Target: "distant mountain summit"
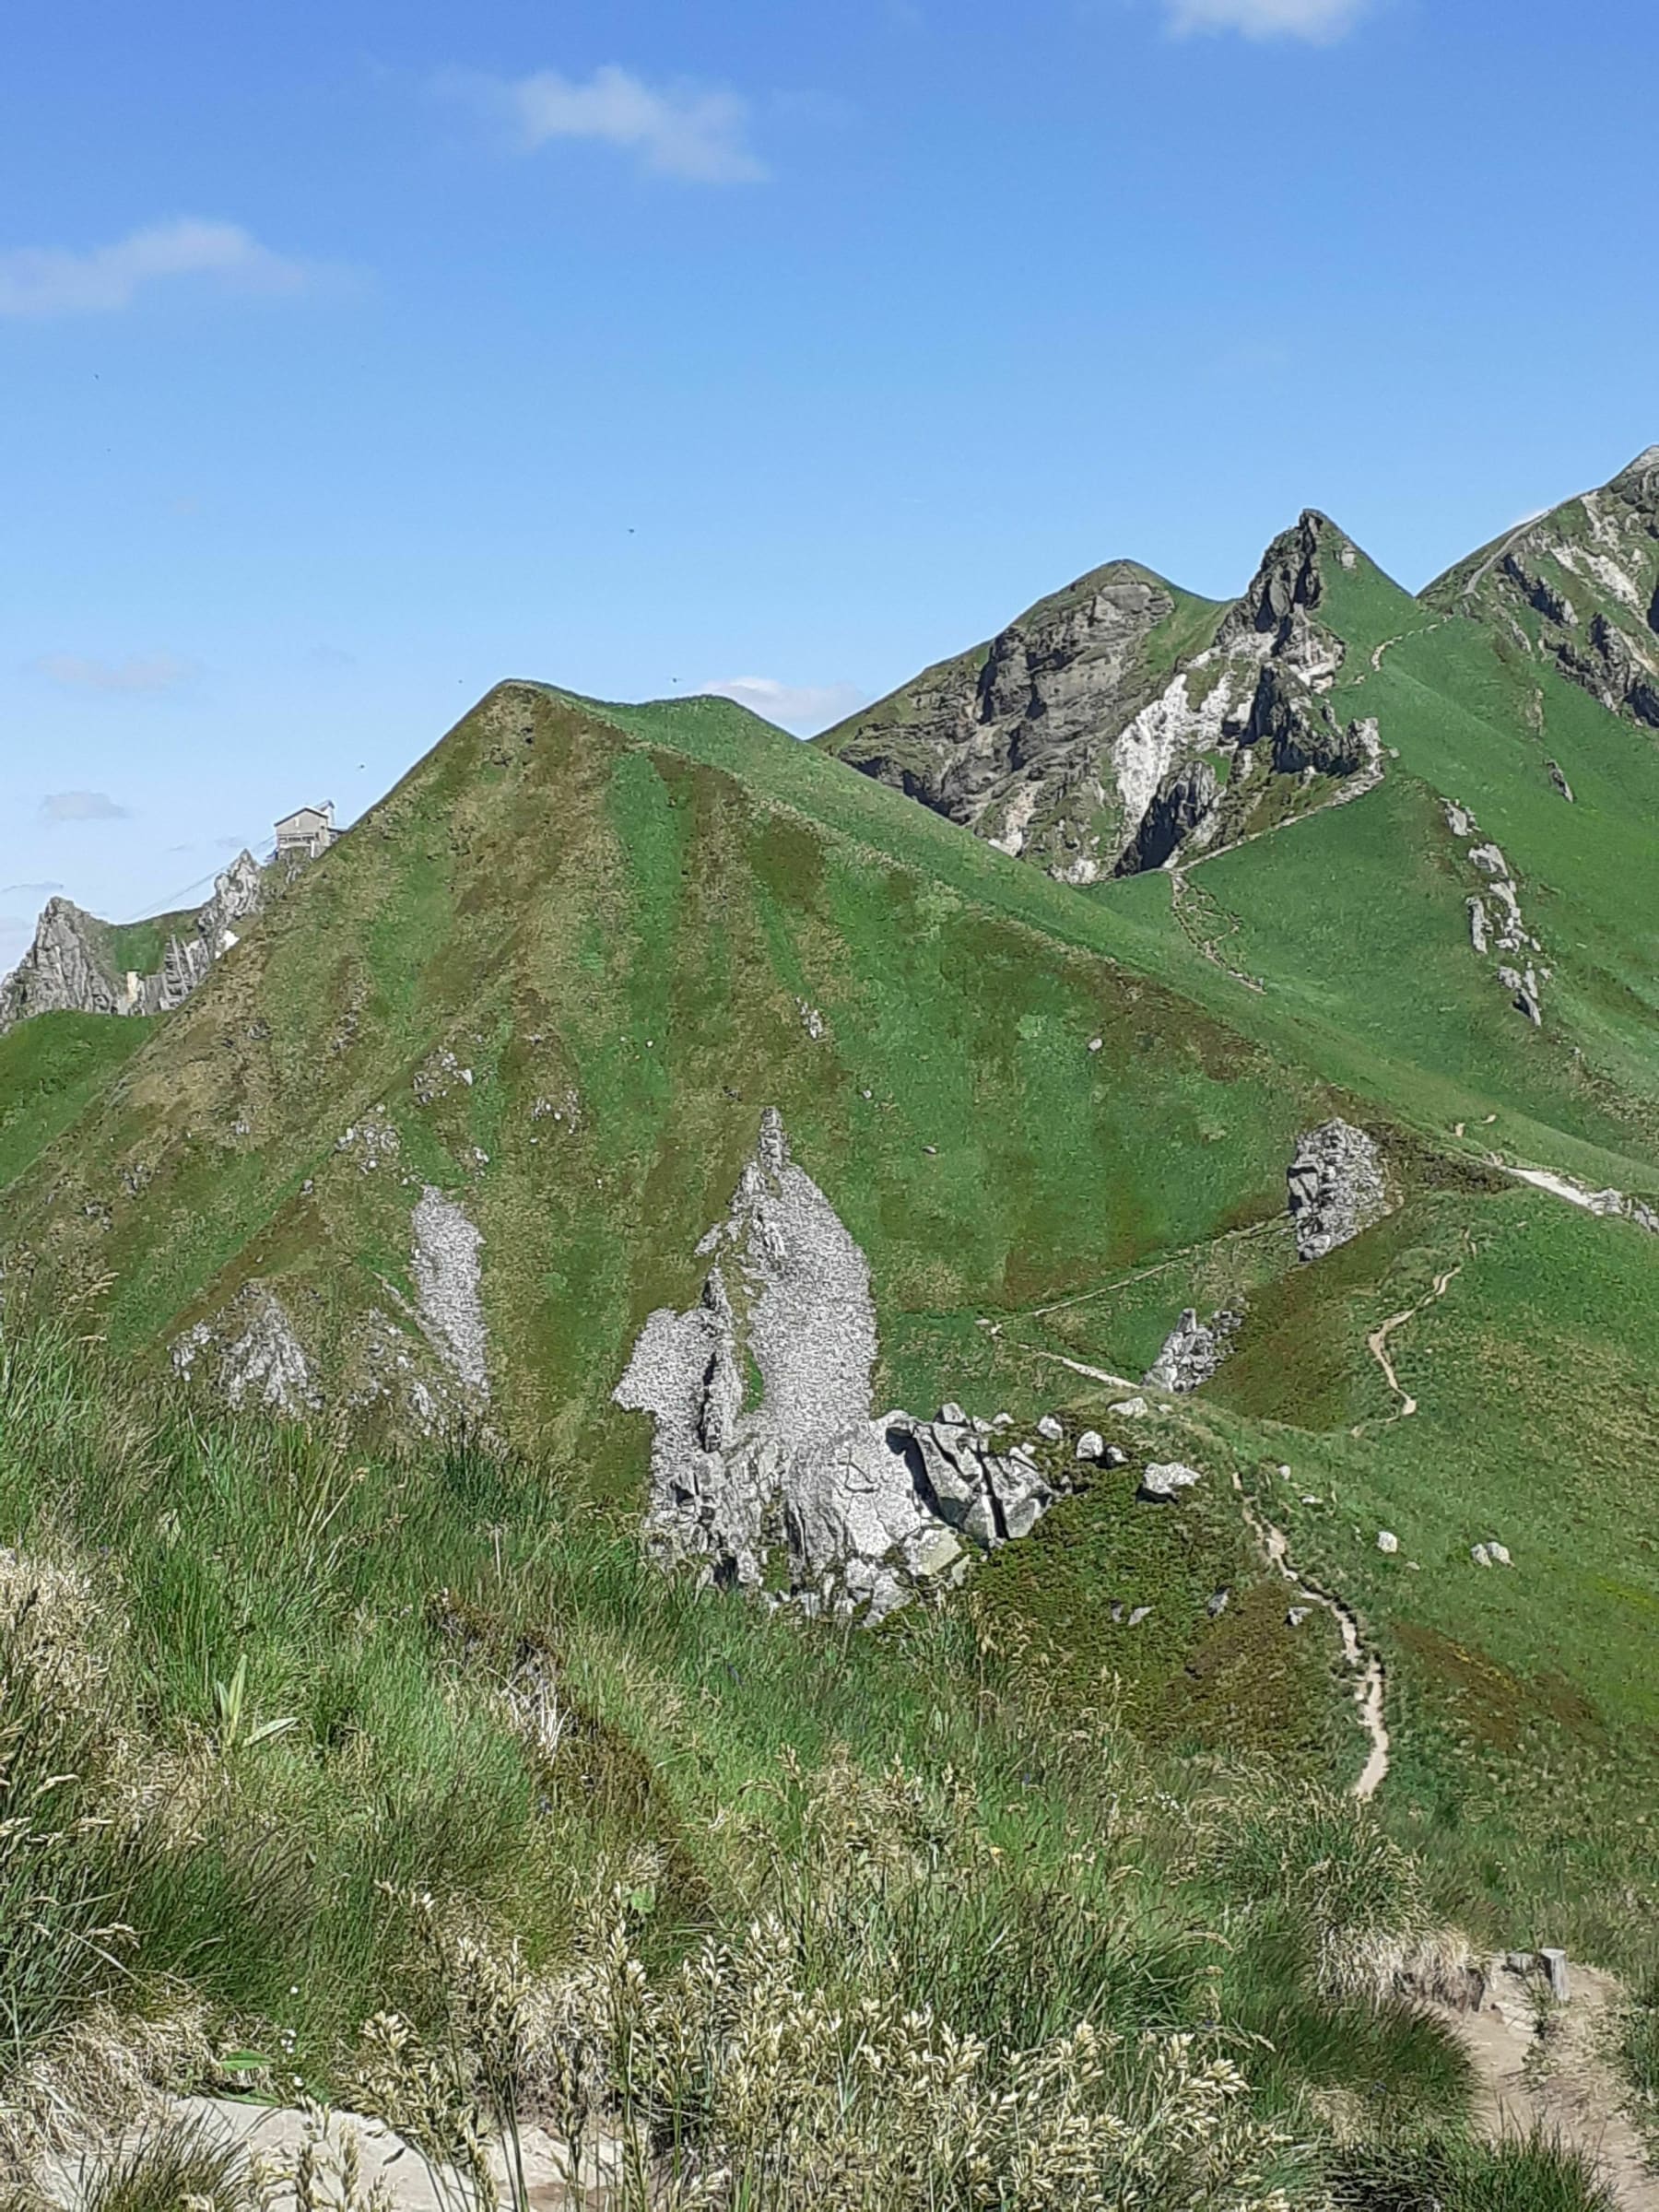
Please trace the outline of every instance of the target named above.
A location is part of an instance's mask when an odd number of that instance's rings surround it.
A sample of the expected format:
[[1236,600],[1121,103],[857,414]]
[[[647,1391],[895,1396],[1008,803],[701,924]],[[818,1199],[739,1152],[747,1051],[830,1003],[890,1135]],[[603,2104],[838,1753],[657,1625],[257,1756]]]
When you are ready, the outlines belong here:
[[1246,594],[1231,604],[1197,599],[1130,561],[1109,563],[1030,609],[991,641],[935,667],[817,740],[853,767],[907,792],[1007,852],[1035,860],[1058,879],[1079,886],[1166,865],[1185,852],[1227,844],[1328,802],[1336,784],[1354,795],[1380,773],[1375,730],[1335,717],[1325,699],[1344,659],[1344,643],[1321,617],[1330,567],[1354,571],[1364,558],[1330,519],[1311,510],[1270,545]]
[[0,1034],[28,1017],[53,1011],[128,1016],[169,1012],[184,1002],[218,959],[237,942],[237,926],[259,912],[265,900],[265,877],[251,853],[245,851],[215,879],[213,894],[204,905],[130,925],[109,924],[64,898],[53,898],[41,913],[33,941],[16,970],[0,981]]
[[1611,711],[1649,729],[1659,730],[1659,445],[1650,446],[1602,488],[1581,495],[1525,523],[1442,575],[1423,594],[1428,604],[1485,621],[1524,655],[1552,665]]
[[1065,882],[1084,886],[1217,852],[1372,787],[1385,768],[1374,717],[1344,713],[1330,697],[1352,648],[1335,602],[1369,595],[1395,606],[1399,635],[1430,616],[1476,619],[1530,658],[1546,661],[1625,719],[1659,729],[1659,446],[1651,447],[1606,485],[1525,524],[1451,570],[1417,600],[1388,581],[1331,519],[1312,509],[1270,545],[1244,594],[1230,604],[1197,599],[1133,561],[1113,561],[1037,603],[992,640],[935,665],[818,737],[821,747]]

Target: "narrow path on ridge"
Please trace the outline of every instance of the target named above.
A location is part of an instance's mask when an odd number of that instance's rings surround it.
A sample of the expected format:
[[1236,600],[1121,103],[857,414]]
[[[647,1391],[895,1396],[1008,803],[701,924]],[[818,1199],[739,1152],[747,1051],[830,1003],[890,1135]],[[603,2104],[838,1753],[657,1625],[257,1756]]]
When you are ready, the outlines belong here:
[[1358,1801],[1370,1801],[1385,1780],[1390,1769],[1390,1738],[1384,1715],[1386,1677],[1381,1657],[1365,1644],[1356,1615],[1341,1600],[1300,1573],[1291,1562],[1285,1532],[1257,1514],[1244,1492],[1241,1477],[1235,1469],[1232,1478],[1245,1523],[1266,1558],[1288,1585],[1311,1604],[1329,1611],[1336,1620],[1347,1663],[1359,1674],[1353,1693],[1359,1720],[1371,1746],[1367,1758],[1348,1794]]
[[[1400,1401],[1398,1410],[1379,1426],[1415,1416],[1418,1401],[1403,1386],[1386,1347],[1389,1336],[1442,1297],[1450,1284],[1462,1271],[1462,1262],[1436,1276],[1431,1290],[1416,1304],[1388,1318],[1367,1336],[1367,1347],[1379,1365],[1392,1394]],[[1370,1424],[1360,1423],[1349,1433],[1358,1434]]]

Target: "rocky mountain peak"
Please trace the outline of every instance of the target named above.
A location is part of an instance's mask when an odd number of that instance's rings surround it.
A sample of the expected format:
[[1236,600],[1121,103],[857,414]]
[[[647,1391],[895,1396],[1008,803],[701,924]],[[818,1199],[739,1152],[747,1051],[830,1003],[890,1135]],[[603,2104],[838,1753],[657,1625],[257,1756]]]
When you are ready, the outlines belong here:
[[105,926],[65,897],[53,896],[41,912],[33,941],[16,969],[0,982],[0,1032],[36,1014],[58,1010],[105,1014],[125,1011],[124,983],[114,975],[104,950]]
[[1628,504],[1643,510],[1659,526],[1659,443],[1645,449],[1611,479],[1606,488]]
[[63,1011],[118,1015],[147,1015],[173,1010],[198,986],[215,962],[237,942],[237,926],[259,912],[265,896],[265,874],[246,849],[215,880],[213,894],[194,915],[178,917],[179,926],[169,934],[160,967],[151,973],[127,973],[119,957],[119,938],[111,926],[61,896],[53,897],[42,911],[32,945],[17,969],[0,982],[0,1033],[34,1014]]
[[1358,564],[1358,548],[1330,519],[1315,509],[1304,510],[1296,524],[1274,538],[1265,552],[1254,577],[1228,618],[1224,633],[1235,638],[1252,632],[1287,637],[1300,609],[1311,616],[1325,597],[1327,568],[1332,561],[1349,571]]

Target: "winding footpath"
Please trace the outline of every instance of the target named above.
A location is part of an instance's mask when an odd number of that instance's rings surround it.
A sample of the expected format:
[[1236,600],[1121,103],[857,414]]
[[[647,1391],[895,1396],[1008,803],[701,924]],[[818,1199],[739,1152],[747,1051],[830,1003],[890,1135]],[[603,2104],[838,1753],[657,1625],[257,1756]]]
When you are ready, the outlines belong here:
[[[1382,1426],[1416,1415],[1419,1402],[1401,1383],[1386,1347],[1390,1335],[1442,1297],[1453,1279],[1462,1272],[1462,1262],[1436,1276],[1431,1290],[1413,1306],[1387,1319],[1367,1336],[1368,1349],[1380,1366],[1389,1388],[1399,1403],[1398,1409]],[[1350,1433],[1359,1434],[1367,1424],[1361,1424]]]
[[1361,1771],[1350,1787],[1349,1795],[1360,1802],[1371,1800],[1389,1772],[1390,1738],[1384,1715],[1386,1679],[1382,1658],[1363,1640],[1356,1615],[1338,1598],[1298,1571],[1290,1561],[1285,1532],[1257,1515],[1244,1491],[1241,1478],[1235,1469],[1232,1478],[1245,1523],[1271,1565],[1301,1598],[1330,1612],[1337,1624],[1347,1664],[1359,1675],[1353,1693],[1360,1722],[1371,1747]]

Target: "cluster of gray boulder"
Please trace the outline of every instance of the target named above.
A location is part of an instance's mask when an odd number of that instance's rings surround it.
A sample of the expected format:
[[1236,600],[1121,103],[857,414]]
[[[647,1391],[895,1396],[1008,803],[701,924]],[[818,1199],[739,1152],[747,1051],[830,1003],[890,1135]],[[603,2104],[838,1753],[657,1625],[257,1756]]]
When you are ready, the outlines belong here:
[[1465,844],[1465,859],[1485,879],[1482,888],[1467,897],[1471,943],[1477,956],[1509,954],[1510,959],[1494,959],[1494,973],[1513,1005],[1535,1027],[1542,1022],[1541,980],[1548,980],[1551,971],[1538,959],[1542,944],[1524,925],[1513,873],[1500,846],[1483,837],[1474,818],[1464,806],[1449,800],[1443,804],[1446,821],[1453,836]]
[[702,1560],[711,1582],[769,1593],[806,1608],[885,1618],[923,1586],[959,1579],[970,1558],[1030,1532],[1058,1493],[1034,1446],[1004,1435],[1009,1422],[971,1421],[953,1404],[931,1420],[896,1410],[875,1418],[870,1402],[877,1329],[866,1259],[822,1192],[793,1159],[780,1116],[770,1108],[726,1216],[697,1248],[712,1261],[699,1303],[684,1313],[664,1307],[647,1317],[615,1400],[654,1418],[648,1532],[664,1557]]
[[[699,1561],[711,1583],[767,1594],[771,1601],[877,1621],[926,1588],[959,1583],[973,1559],[1028,1535],[1087,1461],[1122,1466],[1127,1454],[1088,1430],[1067,1450],[1065,1425],[1046,1415],[1021,1441],[1008,1415],[976,1419],[950,1402],[931,1418],[871,1406],[878,1335],[867,1260],[821,1190],[794,1159],[780,1116],[769,1108],[726,1216],[697,1247],[710,1264],[699,1300],[686,1311],[660,1307],[644,1321],[614,1401],[653,1418],[648,1535],[665,1561]],[[1387,1189],[1376,1147],[1365,1133],[1335,1120],[1304,1137],[1290,1173],[1290,1206],[1304,1259],[1347,1240],[1387,1209]],[[1219,1312],[1206,1325],[1188,1309],[1147,1380],[1158,1389],[1192,1390],[1215,1371],[1238,1316]],[[1171,1460],[1146,1465],[1138,1494],[1166,1503],[1201,1479],[1196,1469]]]

